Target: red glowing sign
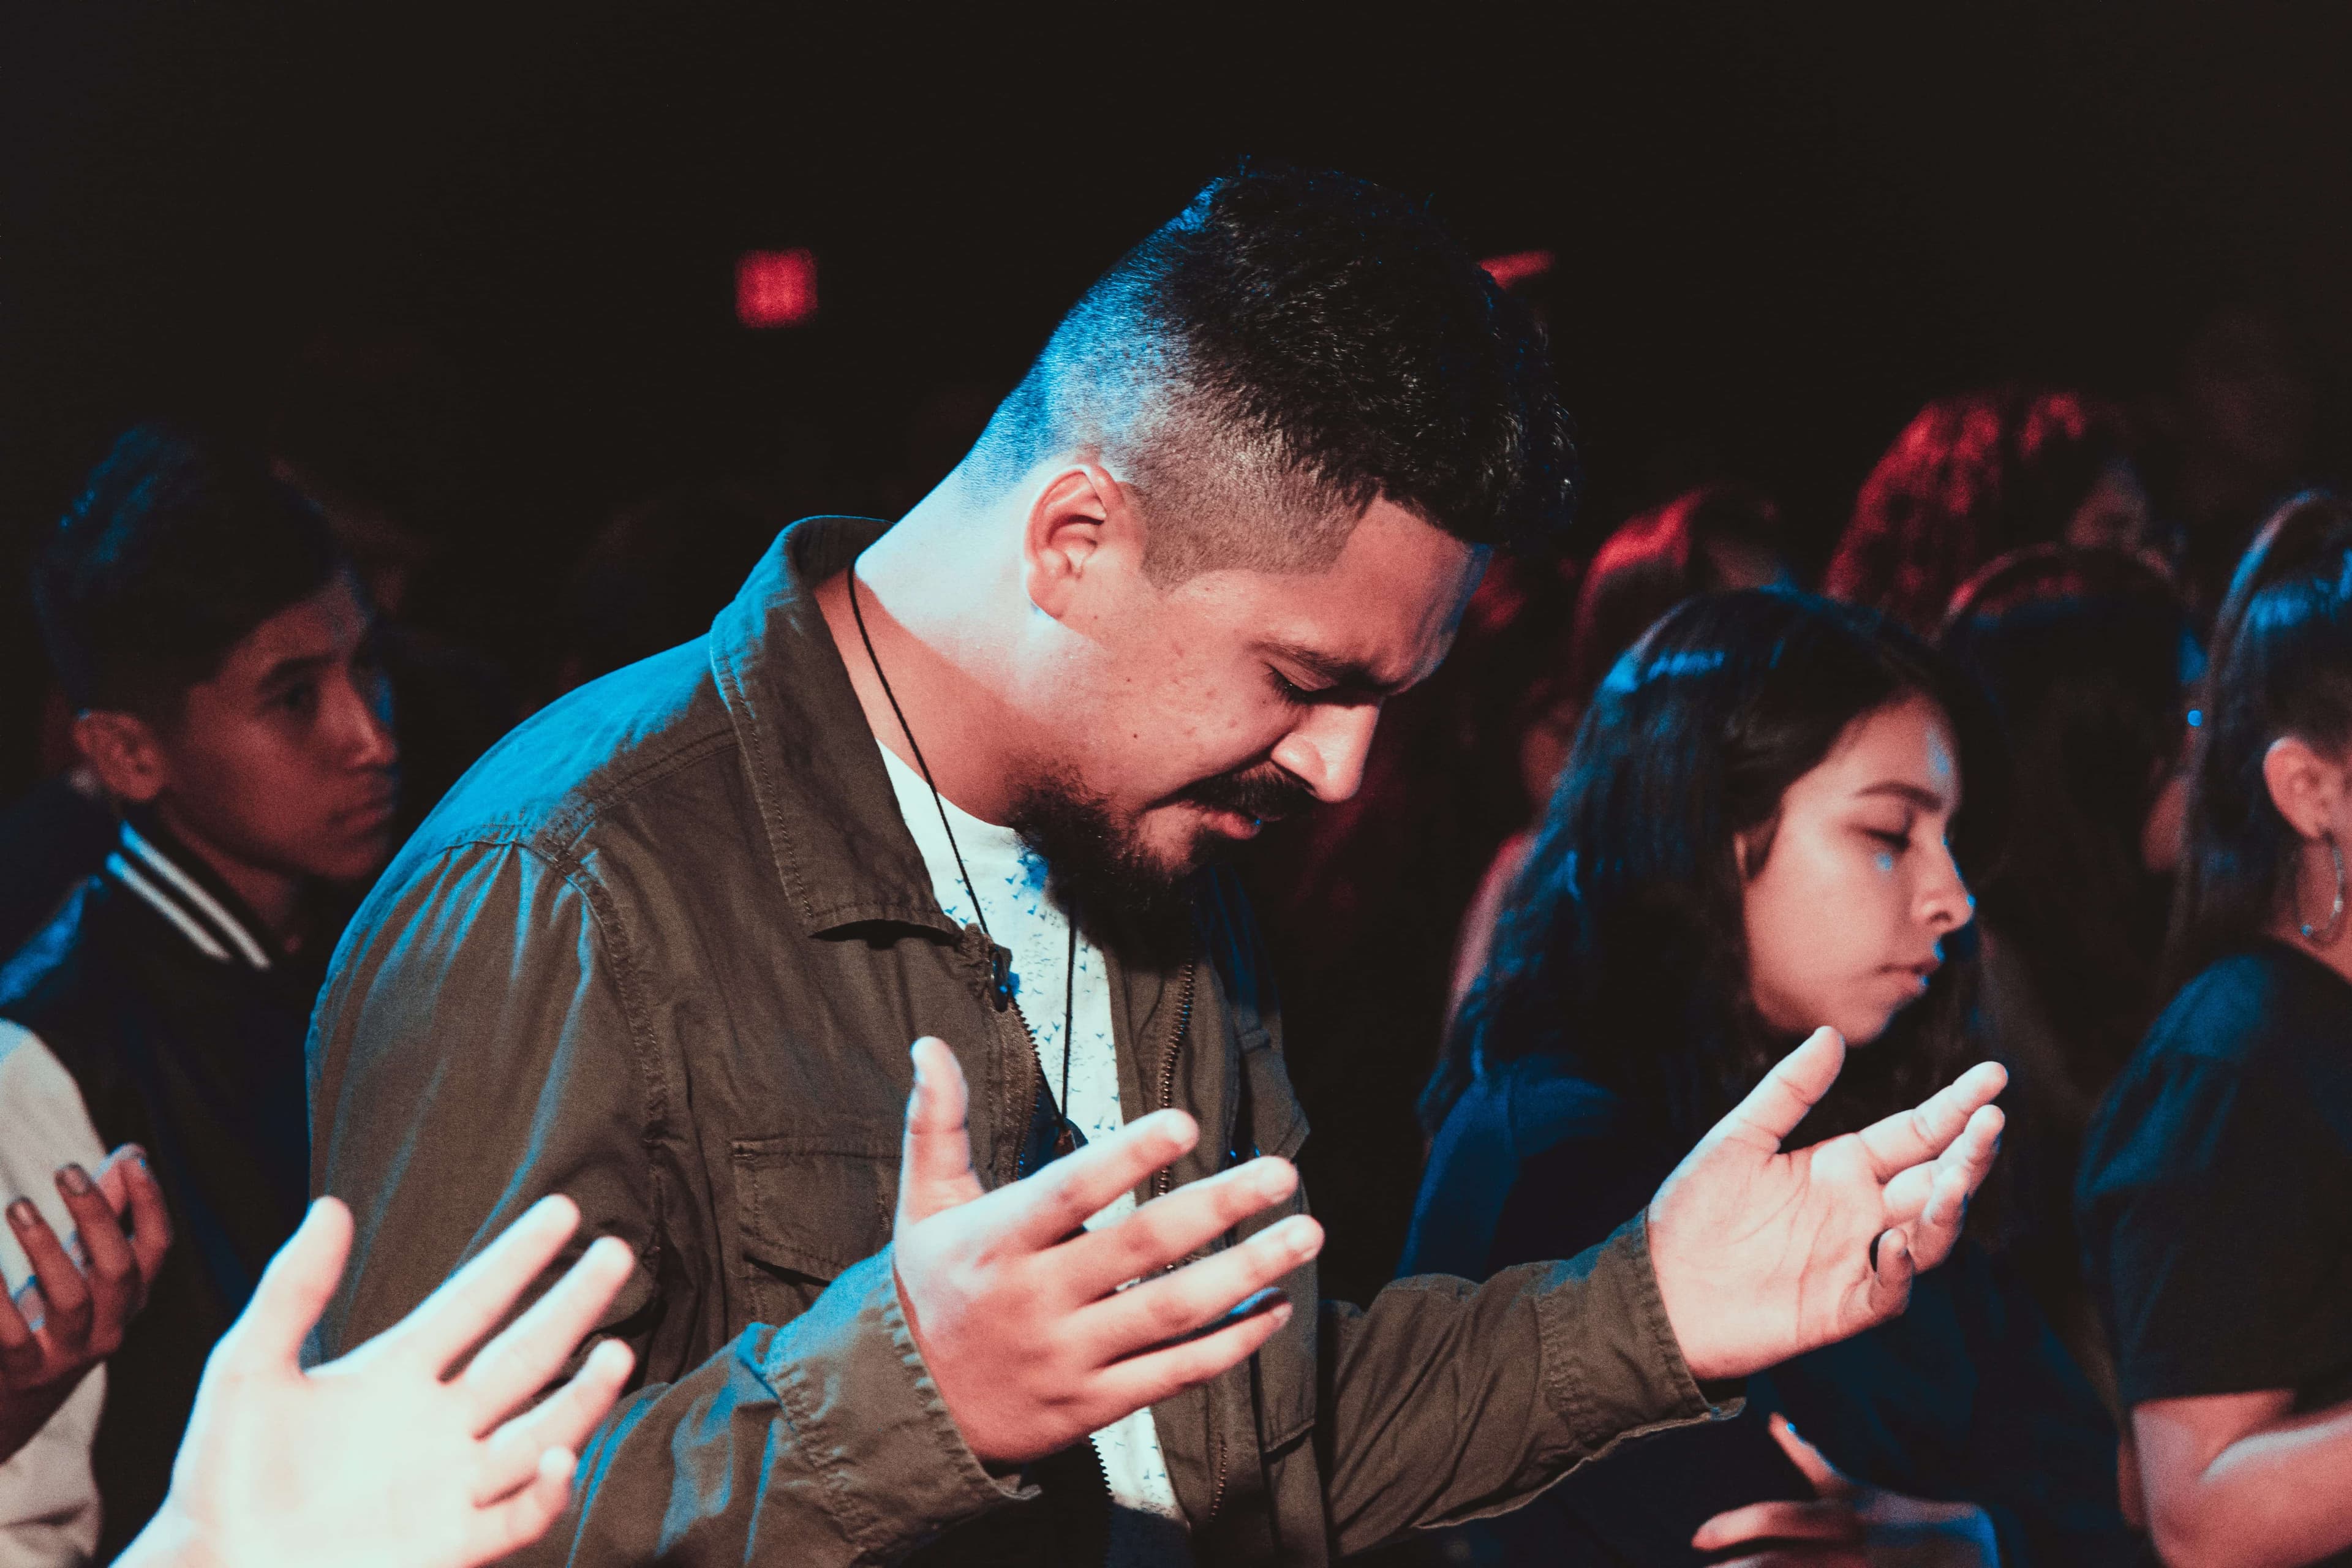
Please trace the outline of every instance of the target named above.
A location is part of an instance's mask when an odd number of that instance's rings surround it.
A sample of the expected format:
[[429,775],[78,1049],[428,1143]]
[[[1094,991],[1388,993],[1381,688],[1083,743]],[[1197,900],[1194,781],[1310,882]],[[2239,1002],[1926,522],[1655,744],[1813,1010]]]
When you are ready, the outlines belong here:
[[1519,284],[1550,273],[1555,264],[1554,252],[1545,249],[1535,249],[1486,258],[1480,264],[1501,288],[1508,289]]
[[802,325],[814,320],[818,310],[817,258],[812,249],[795,248],[785,251],[748,251],[739,258],[736,272],[736,312],[740,324],[749,328],[769,328]]

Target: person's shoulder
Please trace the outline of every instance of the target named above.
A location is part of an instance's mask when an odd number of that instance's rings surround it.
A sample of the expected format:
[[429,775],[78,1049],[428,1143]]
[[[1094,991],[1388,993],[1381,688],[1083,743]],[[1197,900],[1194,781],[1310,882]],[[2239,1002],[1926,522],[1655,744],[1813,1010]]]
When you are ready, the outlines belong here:
[[71,1161],[94,1172],[105,1154],[75,1075],[36,1032],[15,1022],[0,1019],[0,1124],[8,1128],[8,1136],[0,1142],[0,1202],[32,1195],[48,1208],[50,1173]]
[[2352,1023],[2352,986],[2318,962],[2275,942],[2264,942],[2222,957],[2200,971],[2180,988],[2148,1031],[2135,1066],[2161,1070],[2198,1064],[2256,1072],[2268,1071],[2315,1033],[2333,1037]]
[[1630,1135],[1630,1117],[1622,1096],[1580,1075],[1573,1064],[1548,1052],[1484,1065],[1452,1107],[1432,1149],[1434,1162],[1439,1148],[1493,1142],[1517,1162],[1546,1155],[1573,1159],[1588,1146],[1615,1142]]
[[87,993],[103,960],[98,950],[110,889],[103,877],[84,878],[67,896],[53,916],[0,966],[0,1015],[24,1022],[38,1019]]
[[559,857],[574,847],[614,807],[646,795],[647,785],[702,755],[734,752],[734,731],[710,673],[706,642],[699,638],[585,683],[535,713],[488,751],[433,809],[387,871],[385,880],[399,880],[418,864],[467,844],[517,842]]

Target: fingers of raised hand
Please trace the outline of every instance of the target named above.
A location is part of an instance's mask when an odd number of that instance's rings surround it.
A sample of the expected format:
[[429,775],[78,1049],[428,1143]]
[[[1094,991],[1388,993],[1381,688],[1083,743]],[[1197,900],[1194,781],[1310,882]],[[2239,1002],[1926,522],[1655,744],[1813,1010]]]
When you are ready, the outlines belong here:
[[1900,1314],[1906,1308],[1916,1270],[1909,1237],[1902,1228],[1884,1231],[1874,1244],[1871,1270],[1864,1284],[1864,1302],[1863,1320],[1853,1325],[1853,1331]]
[[247,1307],[216,1346],[205,1376],[208,1384],[215,1365],[236,1373],[298,1373],[301,1347],[340,1281],[353,1230],[350,1212],[338,1199],[323,1197],[314,1201],[298,1230],[270,1260]]
[[131,1226],[129,1244],[140,1278],[142,1295],[159,1273],[172,1239],[172,1226],[162,1190],[147,1163],[143,1151],[134,1144],[124,1144],[110,1154],[97,1173],[95,1184],[117,1215],[127,1217]]
[[2003,1121],[2000,1108],[1988,1105],[1975,1111],[1963,1133],[1932,1167],[1932,1181],[1916,1223],[1911,1226],[1913,1260],[1919,1269],[1936,1268],[1947,1258],[1960,1235],[1969,1200],[1990,1173],[1997,1151]]
[[635,1261],[625,1243],[607,1236],[593,1242],[558,1283],[471,1359],[458,1383],[471,1410],[476,1436],[488,1431],[543,1389],[571,1358],[629,1276]]
[[569,1500],[577,1457],[560,1449],[541,1454],[529,1484],[504,1500],[476,1510],[465,1533],[466,1552],[463,1568],[500,1559],[538,1540],[562,1512]]
[[1704,1552],[1718,1552],[1750,1542],[1768,1541],[1857,1543],[1864,1538],[1864,1524],[1850,1502],[1843,1500],[1774,1500],[1757,1503],[1722,1512],[1705,1522],[1692,1538],[1692,1549]]
[[1833,1466],[1819,1449],[1801,1436],[1785,1416],[1775,1412],[1768,1425],[1778,1445],[1822,1499],[1852,1501],[1861,1489]]
[[[0,1388],[29,1390],[43,1383],[47,1358],[45,1346],[16,1301],[0,1292]],[[37,1287],[27,1284],[26,1296],[37,1300]]]
[[1979,1108],[1988,1105],[2006,1085],[2006,1070],[1996,1063],[1980,1063],[1918,1106],[1886,1118],[1861,1131],[1860,1136],[1877,1180],[1885,1184],[1908,1168],[1936,1159],[1962,1131]]
[[1209,1380],[1247,1359],[1288,1321],[1294,1310],[1288,1300],[1277,1298],[1265,1307],[1213,1331],[1119,1362],[1102,1373],[1096,1390],[1106,1417],[1082,1429],[1093,1429],[1128,1412],[1143,1408]]
[[1297,1186],[1297,1170],[1285,1160],[1265,1156],[1182,1187],[1149,1203],[1118,1222],[1066,1244],[1080,1300],[1092,1300],[1129,1280],[1139,1279],[1181,1259],[1252,1216],[1289,1197]]
[[539,1200],[483,1251],[459,1269],[411,1314],[380,1338],[386,1349],[423,1359],[436,1376],[478,1342],[554,1258],[577,1227],[580,1211],[567,1196],[551,1194]]
[[1006,1238],[1018,1247],[1039,1252],[1080,1230],[1086,1220],[1192,1148],[1198,1139],[1198,1124],[1182,1111],[1158,1111],[1129,1123],[1112,1137],[1089,1144],[1002,1192],[1010,1211]]
[[1323,1234],[1316,1220],[1298,1215],[1277,1223],[1243,1243],[1127,1289],[1080,1311],[1076,1325],[1093,1359],[1107,1363],[1139,1354],[1209,1325],[1236,1306],[1276,1283],[1319,1251]]
[[78,1359],[88,1339],[94,1307],[86,1279],[38,1209],[28,1200],[19,1200],[8,1206],[7,1218],[34,1270],[45,1309],[39,1333],[53,1353]]
[[1767,1142],[1774,1152],[1833,1084],[1843,1065],[1844,1043],[1836,1031],[1823,1026],[1775,1065],[1751,1092],[1718,1124],[1710,1136],[1740,1137],[1752,1142]]
[[87,1270],[90,1309],[87,1344],[91,1356],[107,1356],[119,1347],[124,1328],[144,1300],[145,1284],[117,1214],[88,1173],[78,1164],[68,1164],[57,1173],[56,1186],[74,1223]]
[[634,1366],[634,1355],[625,1344],[609,1340],[597,1344],[570,1382],[545,1400],[500,1426],[485,1440],[474,1489],[475,1503],[485,1506],[529,1482],[545,1454],[553,1449],[574,1454],[615,1403]]
[[911,1050],[915,1083],[908,1102],[904,1137],[897,1222],[901,1227],[979,1198],[983,1190],[972,1165],[968,1128],[968,1089],[959,1064],[944,1042],[930,1036],[914,1041]]

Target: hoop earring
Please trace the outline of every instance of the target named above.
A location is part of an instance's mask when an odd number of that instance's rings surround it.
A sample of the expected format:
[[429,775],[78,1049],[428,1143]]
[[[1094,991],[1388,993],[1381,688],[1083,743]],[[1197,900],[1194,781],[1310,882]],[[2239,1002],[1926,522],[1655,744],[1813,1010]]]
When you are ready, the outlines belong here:
[[2332,833],[2327,838],[2335,876],[2334,896],[2330,913],[2324,927],[2316,931],[2309,921],[2300,923],[2300,933],[2306,942],[2316,947],[2325,947],[2333,942],[2343,921],[2347,901],[2347,875],[2344,857]]

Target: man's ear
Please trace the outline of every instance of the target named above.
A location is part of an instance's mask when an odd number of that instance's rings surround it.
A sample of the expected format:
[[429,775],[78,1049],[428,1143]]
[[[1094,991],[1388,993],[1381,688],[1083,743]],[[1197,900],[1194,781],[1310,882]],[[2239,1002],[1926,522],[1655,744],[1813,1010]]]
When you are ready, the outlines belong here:
[[1139,555],[1141,540],[1129,537],[1138,526],[1116,480],[1096,463],[1076,463],[1054,475],[1034,499],[1024,535],[1024,587],[1034,605],[1056,619],[1064,619],[1091,573],[1098,574],[1124,554]]
[[2318,840],[2334,830],[2346,795],[2346,771],[2343,763],[2329,758],[2299,736],[2284,735],[2272,742],[2263,757],[2263,773],[2272,802],[2289,826],[2305,839]]
[[143,804],[155,798],[169,784],[169,767],[160,738],[146,719],[121,710],[94,710],[82,711],[74,721],[73,734],[78,747],[110,795],[129,804]]

